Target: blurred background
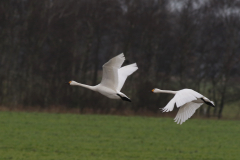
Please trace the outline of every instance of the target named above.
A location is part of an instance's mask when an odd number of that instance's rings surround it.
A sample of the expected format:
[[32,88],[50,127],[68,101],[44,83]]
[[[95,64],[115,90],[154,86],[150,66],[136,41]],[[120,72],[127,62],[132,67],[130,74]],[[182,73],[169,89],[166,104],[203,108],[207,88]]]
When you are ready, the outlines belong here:
[[[240,118],[240,112],[240,63],[240,0],[234,0],[131,0],[18,0],[1,0],[0,5],[0,105],[2,110],[46,110],[60,112],[111,114],[128,114],[162,116],[172,116],[161,113],[159,109],[165,106],[173,96],[168,94],[151,94],[150,91],[154,88],[173,90],[179,90],[185,88],[190,88],[196,90],[215,102],[216,108],[205,106],[198,110],[196,115],[204,117],[231,118]],[[109,99],[97,93],[78,87],[69,86],[64,83],[72,80],[90,85],[95,85],[100,83],[102,75],[102,65],[110,59],[123,52],[126,57],[125,65],[136,62],[140,69],[127,79],[122,91],[132,99],[132,103]]]

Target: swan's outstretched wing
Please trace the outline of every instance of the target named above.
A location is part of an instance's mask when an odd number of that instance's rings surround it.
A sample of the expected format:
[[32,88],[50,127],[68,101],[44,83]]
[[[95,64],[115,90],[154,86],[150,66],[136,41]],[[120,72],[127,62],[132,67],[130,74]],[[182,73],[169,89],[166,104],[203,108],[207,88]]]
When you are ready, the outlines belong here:
[[174,121],[178,123],[176,124],[181,124],[191,117],[195,112],[203,103],[198,103],[190,102],[185,104],[181,107],[180,108],[174,120],[176,120]]
[[130,75],[138,69],[137,64],[135,63],[133,64],[131,64],[123,67],[119,69],[118,70],[118,82],[117,91],[120,91],[122,88],[128,76]]
[[203,98],[204,96],[197,92],[191,89],[184,89],[179,91],[178,91],[176,95],[175,94],[176,105],[178,108],[184,105],[189,102],[191,102],[198,99],[199,98]]
[[116,90],[116,89],[118,85],[118,70],[121,66],[123,63],[125,59],[124,55],[123,53],[111,59],[106,63],[103,66],[103,73],[102,80],[100,84],[106,87],[110,88],[114,90]]
[[175,101],[176,94],[163,109],[162,107],[162,112],[168,112],[173,110],[176,100]]

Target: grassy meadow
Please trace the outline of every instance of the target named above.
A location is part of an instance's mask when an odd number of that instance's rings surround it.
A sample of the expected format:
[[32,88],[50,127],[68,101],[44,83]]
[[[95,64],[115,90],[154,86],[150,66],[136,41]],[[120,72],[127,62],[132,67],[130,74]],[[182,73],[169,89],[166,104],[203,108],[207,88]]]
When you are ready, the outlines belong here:
[[228,120],[209,120],[191,119],[179,126],[170,118],[129,117],[102,115],[88,115],[66,114],[33,113],[13,112],[0,112],[0,160],[194,160],[221,160],[240,159],[240,122]]

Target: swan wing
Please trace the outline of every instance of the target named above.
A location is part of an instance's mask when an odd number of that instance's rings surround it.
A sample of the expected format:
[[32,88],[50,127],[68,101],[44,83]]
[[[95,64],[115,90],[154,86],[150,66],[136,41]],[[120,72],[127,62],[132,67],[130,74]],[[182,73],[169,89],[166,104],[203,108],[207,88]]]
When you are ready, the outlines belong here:
[[118,70],[121,66],[123,63],[125,59],[124,55],[123,53],[111,59],[106,63],[103,66],[103,73],[102,80],[100,84],[106,87],[110,88],[114,90],[116,90],[118,85]]
[[203,103],[198,103],[190,102],[185,104],[181,107],[180,108],[175,118],[174,119],[176,123],[177,121],[177,124],[181,124],[191,117],[195,112]]
[[117,91],[120,91],[122,88],[128,76],[135,72],[138,68],[136,63],[132,64],[131,64],[123,67],[119,69],[118,70],[118,82]]
[[162,112],[168,112],[173,110],[176,100],[175,97],[177,96],[175,95],[163,109],[162,107]]
[[179,91],[178,91],[175,96],[176,101],[176,105],[178,108],[186,104],[187,103],[191,102],[198,99],[199,98],[203,98],[204,96],[197,92],[191,89],[184,89]]

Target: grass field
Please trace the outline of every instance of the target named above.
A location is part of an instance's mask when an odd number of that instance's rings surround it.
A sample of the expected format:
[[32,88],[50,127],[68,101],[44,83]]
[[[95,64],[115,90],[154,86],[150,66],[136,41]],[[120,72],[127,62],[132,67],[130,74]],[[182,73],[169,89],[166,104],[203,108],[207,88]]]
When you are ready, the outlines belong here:
[[3,160],[93,160],[185,160],[221,160],[240,159],[240,121],[215,120],[208,120],[190,119],[181,125],[177,125],[171,118],[126,117],[116,116],[64,114],[34,113],[10,112],[0,112],[0,159]]

